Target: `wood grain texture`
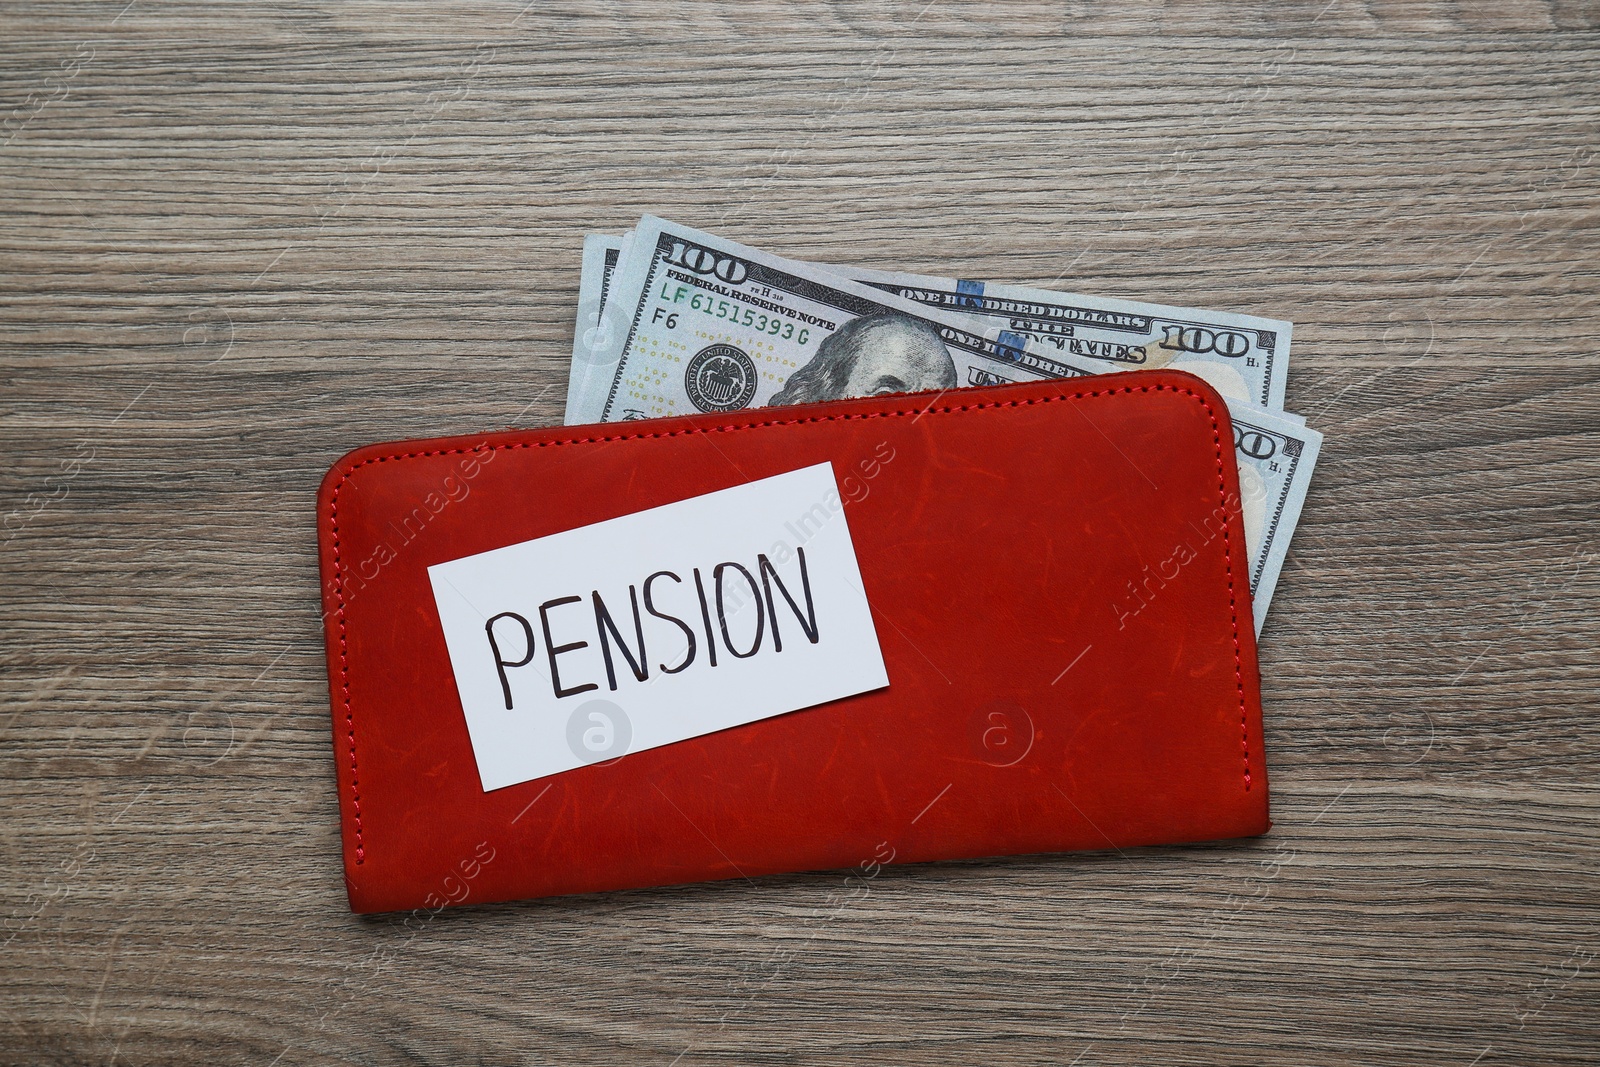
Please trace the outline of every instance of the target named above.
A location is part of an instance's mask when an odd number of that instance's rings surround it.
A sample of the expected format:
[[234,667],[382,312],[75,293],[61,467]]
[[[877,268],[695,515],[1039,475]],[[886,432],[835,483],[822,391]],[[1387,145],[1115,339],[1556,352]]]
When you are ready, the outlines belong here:
[[[1600,622],[1600,382],[1596,188],[1600,188],[1600,6],[1586,2],[992,3],[485,4],[75,2],[0,7],[0,510],[6,514],[0,609],[0,1062],[25,1064],[1060,1063],[1600,1063]],[[1257,842],[889,869],[852,899],[839,872],[464,909],[413,927],[344,910],[314,554],[313,489],[335,457],[370,441],[559,421],[583,232],[620,229],[646,209],[795,255],[1248,310],[1297,322],[1288,400],[1329,438],[1261,649],[1276,828]]]

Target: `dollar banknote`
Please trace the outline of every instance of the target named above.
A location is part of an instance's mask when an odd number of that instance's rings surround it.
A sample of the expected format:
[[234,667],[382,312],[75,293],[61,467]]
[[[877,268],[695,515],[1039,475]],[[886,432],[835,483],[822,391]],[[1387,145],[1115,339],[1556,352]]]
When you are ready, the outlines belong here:
[[590,380],[609,375],[609,389],[585,391],[574,414],[577,421],[621,421],[698,411],[717,412],[852,396],[956,387],[954,355],[1001,357],[1004,347],[1025,344],[1000,326],[921,305],[811,265],[795,262],[647,215],[620,257],[590,353]]
[[[661,219],[645,217],[619,258],[594,336],[584,394],[573,409],[571,422],[617,421],[705,411],[714,412],[887,393],[995,384],[1025,379],[1087,375],[1157,365],[1170,353],[1159,330],[1122,360],[1098,361],[1039,343],[1009,328],[1011,322],[933,306],[842,276],[830,268],[789,260]],[[1264,594],[1255,609],[1260,630],[1320,446],[1320,435],[1296,426],[1291,418],[1230,397],[1228,408],[1238,422],[1283,443],[1269,455],[1259,439],[1236,434],[1253,589]]]
[[[1293,326],[1290,322],[1230,312],[1185,308],[1000,284],[814,263],[820,269],[857,280],[918,303],[998,323],[1009,333],[1030,339],[1036,357],[1047,357],[1053,352],[1095,361],[1110,370],[1173,367],[1199,375],[1225,396],[1282,412]],[[603,296],[622,243],[616,238],[592,236],[586,240],[578,340],[594,337],[601,321],[598,307],[587,315],[581,303],[584,289],[597,289]],[[575,346],[573,381],[568,401],[581,407],[588,392],[609,385],[605,373],[589,374],[594,345]],[[601,243],[605,257],[603,267],[599,251],[591,252],[590,242]]]
[[583,422],[584,398],[594,390],[609,387],[609,377],[600,382],[593,377],[592,351],[602,329],[602,312],[624,244],[624,238],[598,234],[586,236],[583,247],[578,298],[578,309],[564,421],[567,426]]
[[1298,525],[1324,435],[1279,413],[1254,408],[1239,412],[1233,419],[1236,453],[1244,459],[1238,464],[1245,514],[1246,536],[1251,545],[1251,583],[1255,630],[1259,635],[1286,561],[1291,538]]
[[928,306],[960,312],[1004,324],[1007,330],[1031,339],[1037,355],[1063,354],[1089,359],[1113,369],[1147,369],[1168,365],[1200,376],[1225,396],[1272,410],[1283,409],[1292,323],[1231,312],[1176,307],[1002,284],[845,267],[829,267],[842,274]]

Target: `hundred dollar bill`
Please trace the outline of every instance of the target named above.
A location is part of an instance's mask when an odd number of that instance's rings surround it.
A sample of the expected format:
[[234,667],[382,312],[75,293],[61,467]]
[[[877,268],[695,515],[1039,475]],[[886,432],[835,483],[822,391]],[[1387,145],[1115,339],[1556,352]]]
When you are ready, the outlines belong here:
[[[1002,358],[1008,339],[1002,327],[921,305],[811,265],[792,261],[647,215],[620,260],[601,317],[602,325],[591,356],[595,376],[610,374],[610,385],[603,395],[586,391],[575,417],[589,421],[618,421],[692,412],[719,412],[840,397],[956,387],[955,355]],[[856,358],[869,349],[872,359]]]
[[[1260,633],[1285,560],[1292,535],[1298,523],[1323,439],[1321,433],[1306,426],[1302,417],[1285,412],[1271,411],[1225,395],[1233,428],[1256,633]],[[959,369],[965,385],[989,385],[1045,378],[1085,376],[1109,372],[1104,367],[1073,357],[1048,369],[1028,365],[1030,353],[1024,352],[1008,363],[997,359],[968,359]]]
[[[1003,323],[1007,332],[1029,339],[1039,354],[1061,353],[1095,361],[1110,369],[1151,369],[1169,365],[1199,375],[1226,396],[1272,410],[1282,411],[1293,323],[1230,312],[1184,308],[968,280],[947,279],[910,273],[815,264],[821,270],[843,275],[928,306]],[[605,384],[605,373],[575,379],[569,391],[569,424],[578,410],[594,418],[594,399],[584,394]],[[581,357],[575,348],[575,364],[582,357],[588,370],[589,349]]]
[[1258,637],[1283,568],[1292,536],[1297,527],[1324,436],[1303,424],[1283,418],[1281,413],[1253,408],[1233,416],[1236,453],[1250,461],[1239,463],[1241,494],[1244,502],[1247,542],[1254,531],[1256,543],[1251,548],[1251,582],[1255,627]]
[[1292,323],[1231,312],[1185,308],[1008,285],[848,267],[828,267],[837,272],[923,304],[1002,323],[1006,329],[1036,342],[1033,347],[1044,356],[1056,353],[1094,360],[1112,369],[1144,369],[1167,366],[1197,374],[1224,395],[1272,410],[1283,409]]
[[601,330],[603,308],[624,244],[624,238],[592,233],[584,241],[578,299],[578,309],[564,421],[569,425],[584,421],[580,416],[585,398],[592,390],[610,385],[608,376],[603,383],[591,380],[593,346]]

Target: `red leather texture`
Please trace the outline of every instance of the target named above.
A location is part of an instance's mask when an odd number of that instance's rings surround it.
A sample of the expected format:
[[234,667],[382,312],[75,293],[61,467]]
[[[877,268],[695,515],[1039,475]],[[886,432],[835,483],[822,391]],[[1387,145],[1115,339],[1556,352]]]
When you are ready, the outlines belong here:
[[[1173,370],[587,427],[567,427],[365,447],[339,460],[320,489],[319,529],[334,737],[349,902],[357,912],[388,911],[808,870],[1242,837],[1269,827],[1256,660],[1231,425],[1222,400],[1201,380]],[[482,791],[426,571],[427,566],[824,462],[833,462],[890,681],[888,688],[487,793]]]

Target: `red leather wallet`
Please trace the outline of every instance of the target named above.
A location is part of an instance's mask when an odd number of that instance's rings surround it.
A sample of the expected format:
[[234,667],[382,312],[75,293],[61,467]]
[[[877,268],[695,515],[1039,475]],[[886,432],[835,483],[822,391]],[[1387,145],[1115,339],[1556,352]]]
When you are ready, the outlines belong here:
[[[1147,372],[588,427],[566,427],[363,447],[334,464],[319,492],[319,539],[346,879],[353,910],[374,912],[845,867],[1230,838],[1263,833],[1269,825],[1256,658],[1231,427],[1225,405],[1207,384],[1180,371]],[[890,683],[878,690],[489,792],[482,790],[426,567],[827,461],[833,464]]]

